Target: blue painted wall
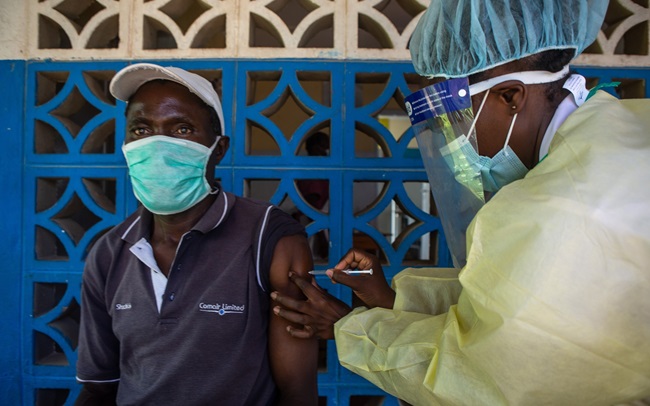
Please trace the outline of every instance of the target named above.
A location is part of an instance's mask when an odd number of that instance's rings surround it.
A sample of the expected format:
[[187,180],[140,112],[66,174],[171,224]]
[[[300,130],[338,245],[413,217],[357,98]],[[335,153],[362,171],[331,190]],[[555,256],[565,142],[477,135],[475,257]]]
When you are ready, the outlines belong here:
[[21,393],[22,371],[20,353],[22,340],[21,327],[23,316],[21,309],[21,284],[23,243],[22,238],[22,222],[23,190],[22,178],[24,167],[23,162],[23,121],[25,61],[0,61],[0,87],[1,91],[0,102],[0,192],[3,196],[0,205],[0,296],[4,304],[0,313],[0,324],[2,331],[0,337],[0,394],[12,404],[21,404]]

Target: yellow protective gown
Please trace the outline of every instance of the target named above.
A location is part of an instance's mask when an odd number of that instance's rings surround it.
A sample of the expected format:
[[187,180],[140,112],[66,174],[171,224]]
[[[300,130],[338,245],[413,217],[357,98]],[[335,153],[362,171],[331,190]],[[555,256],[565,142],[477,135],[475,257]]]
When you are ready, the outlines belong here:
[[650,100],[618,100],[604,92],[598,92],[564,122],[552,141],[549,155],[522,179],[503,188],[478,213],[468,231],[468,261],[456,280],[448,269],[407,269],[395,276],[393,286],[397,293],[394,310],[358,308],[335,325],[336,345],[341,364],[399,398],[415,405],[609,405],[650,396]]

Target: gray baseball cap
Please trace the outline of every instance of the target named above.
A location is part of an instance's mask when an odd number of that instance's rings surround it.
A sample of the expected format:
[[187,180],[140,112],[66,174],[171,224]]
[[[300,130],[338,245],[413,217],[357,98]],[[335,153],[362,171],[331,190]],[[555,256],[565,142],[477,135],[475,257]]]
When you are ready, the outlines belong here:
[[126,101],[144,84],[153,80],[167,80],[175,82],[184,86],[191,92],[195,94],[209,106],[215,110],[219,119],[222,131],[224,131],[224,121],[222,107],[219,97],[212,85],[208,80],[198,75],[176,67],[163,67],[155,64],[147,63],[137,63],[126,67],[117,72],[111,81],[109,88],[112,95],[119,100]]

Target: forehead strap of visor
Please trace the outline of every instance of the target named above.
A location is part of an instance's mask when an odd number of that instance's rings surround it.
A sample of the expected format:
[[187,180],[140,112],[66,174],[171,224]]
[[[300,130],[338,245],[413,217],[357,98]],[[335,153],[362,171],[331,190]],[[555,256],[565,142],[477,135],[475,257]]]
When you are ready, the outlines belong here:
[[516,72],[494,77],[474,84],[469,86],[470,95],[475,95],[483,92],[501,83],[511,80],[516,80],[528,85],[547,83],[554,82],[563,78],[569,73],[569,65],[565,65],[563,69],[557,72],[541,71],[530,71]]

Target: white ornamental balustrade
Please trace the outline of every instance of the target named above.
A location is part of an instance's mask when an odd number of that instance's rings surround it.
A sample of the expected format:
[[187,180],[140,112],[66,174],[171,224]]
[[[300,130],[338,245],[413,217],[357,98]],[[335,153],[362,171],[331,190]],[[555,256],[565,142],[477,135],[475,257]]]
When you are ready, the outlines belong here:
[[[23,46],[13,37],[6,40],[16,54],[29,59],[51,58],[58,60],[134,58],[295,58],[373,60],[409,60],[408,43],[419,17],[429,4],[426,0],[122,0],[31,0],[2,6],[4,10],[17,9],[15,15],[25,15],[28,27]],[[633,0],[612,0],[602,29],[596,42],[575,62],[579,65],[612,66],[650,66],[648,23],[650,19],[649,7]]]

